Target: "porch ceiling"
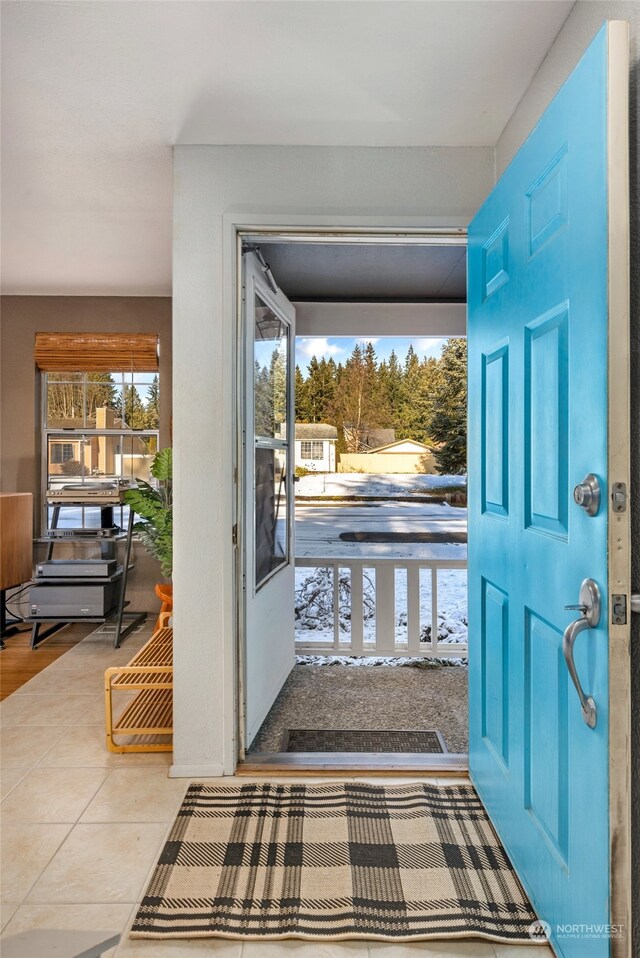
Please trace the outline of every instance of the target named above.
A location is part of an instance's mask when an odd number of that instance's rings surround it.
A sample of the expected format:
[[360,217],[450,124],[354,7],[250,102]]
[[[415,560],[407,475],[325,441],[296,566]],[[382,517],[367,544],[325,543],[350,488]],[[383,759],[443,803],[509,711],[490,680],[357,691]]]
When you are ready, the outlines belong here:
[[260,246],[278,284],[290,299],[315,301],[432,302],[464,302],[466,297],[466,248],[459,246],[397,246],[345,244],[333,245],[260,242]]
[[16,293],[170,294],[171,284],[172,143],[403,146],[493,146],[573,6],[571,0],[509,2],[313,2],[86,2],[60,3],[19,1],[2,3],[2,206],[4,291]]

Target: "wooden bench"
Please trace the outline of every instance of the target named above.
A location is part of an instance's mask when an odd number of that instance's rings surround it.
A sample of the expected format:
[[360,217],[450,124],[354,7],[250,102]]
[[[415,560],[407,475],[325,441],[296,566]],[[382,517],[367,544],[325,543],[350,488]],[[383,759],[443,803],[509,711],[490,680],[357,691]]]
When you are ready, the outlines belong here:
[[[108,668],[105,672],[105,720],[107,749],[113,753],[171,751],[173,747],[172,742],[158,742],[156,736],[173,736],[172,707],[173,669],[173,629],[166,624],[171,616],[166,614],[161,616],[161,625],[146,643],[125,666]],[[118,717],[114,719],[114,696],[115,692],[138,692]],[[136,736],[136,741],[119,742],[115,739]]]

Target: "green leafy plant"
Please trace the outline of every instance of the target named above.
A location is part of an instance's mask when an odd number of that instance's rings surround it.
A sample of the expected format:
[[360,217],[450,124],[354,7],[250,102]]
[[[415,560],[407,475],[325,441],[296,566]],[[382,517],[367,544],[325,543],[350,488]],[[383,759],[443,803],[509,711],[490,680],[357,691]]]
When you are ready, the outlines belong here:
[[138,487],[127,491],[123,499],[140,518],[133,526],[148,553],[160,561],[162,574],[168,578],[172,576],[172,554],[173,532],[172,499],[172,450],[170,447],[158,451],[153,460],[150,470],[152,476],[158,480],[158,487],[154,488],[146,481],[138,479]]

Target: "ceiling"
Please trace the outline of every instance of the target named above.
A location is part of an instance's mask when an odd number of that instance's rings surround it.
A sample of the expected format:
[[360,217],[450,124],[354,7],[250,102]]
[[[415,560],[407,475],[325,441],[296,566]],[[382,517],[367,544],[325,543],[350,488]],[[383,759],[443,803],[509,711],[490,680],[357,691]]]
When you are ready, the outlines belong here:
[[260,242],[260,248],[277,283],[290,300],[300,301],[445,302],[464,302],[466,298],[466,246],[444,246],[368,245],[348,244],[268,243]]
[[220,2],[113,0],[109,2],[48,2],[9,0],[2,3],[2,214],[4,292],[21,293],[169,294],[171,286],[171,148],[172,143],[409,146],[494,145],[572,7],[572,2],[528,0],[458,2],[454,0],[331,2]]

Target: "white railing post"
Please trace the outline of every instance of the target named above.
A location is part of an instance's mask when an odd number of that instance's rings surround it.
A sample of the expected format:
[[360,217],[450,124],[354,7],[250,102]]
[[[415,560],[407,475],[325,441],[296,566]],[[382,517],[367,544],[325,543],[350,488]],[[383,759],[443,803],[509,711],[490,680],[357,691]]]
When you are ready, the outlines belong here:
[[333,625],[334,637],[333,646],[336,651],[339,648],[340,640],[340,564],[334,561],[333,566]]
[[432,567],[431,572],[431,649],[435,654],[438,644],[438,573],[436,567]]
[[[313,631],[309,631],[309,639],[296,637],[296,647],[300,652],[335,653],[362,655],[394,655],[430,658],[467,658],[468,643],[438,642],[438,569],[467,569],[466,559],[426,559],[364,558],[306,557],[296,559],[296,567],[310,569],[327,568],[333,571],[333,638],[313,639]],[[406,570],[407,620],[407,640],[396,640],[395,572],[397,568]],[[373,569],[375,586],[375,644],[364,643],[365,623],[365,569]],[[421,569],[428,570],[431,578],[431,639],[429,643],[420,643],[421,615]],[[340,637],[340,569],[346,570],[350,576],[351,592],[350,614],[351,624],[349,636]]]
[[393,564],[386,564],[375,563],[375,599],[376,621],[375,625],[376,645],[376,652],[380,655],[385,655],[395,653],[395,568]]
[[409,655],[418,655],[420,651],[420,567],[416,564],[407,564],[407,642]]
[[364,592],[363,585],[364,567],[360,562],[350,561],[351,581],[351,626],[350,630],[351,654],[362,654],[364,645]]

